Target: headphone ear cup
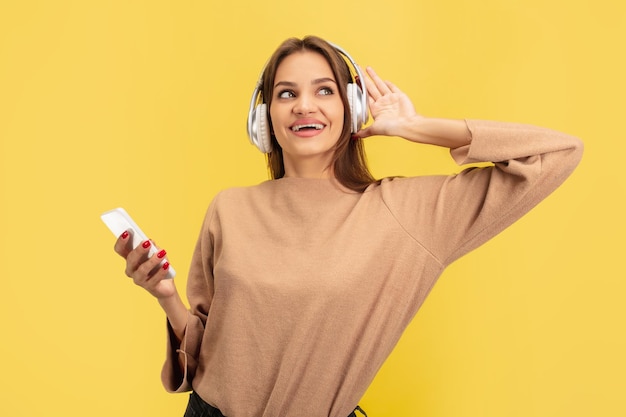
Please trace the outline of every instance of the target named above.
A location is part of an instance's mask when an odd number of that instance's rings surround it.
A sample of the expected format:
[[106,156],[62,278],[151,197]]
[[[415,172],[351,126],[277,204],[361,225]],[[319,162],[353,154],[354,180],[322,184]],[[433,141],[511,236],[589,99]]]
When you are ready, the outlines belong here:
[[360,88],[356,84],[350,83],[347,86],[347,92],[346,92],[348,100],[350,113],[351,117],[351,133],[357,133],[360,129],[362,125],[363,116],[362,99],[362,93]]
[[251,141],[262,153],[269,153],[272,149],[271,135],[269,126],[267,110],[267,104],[264,103],[257,106],[253,111],[250,136]]

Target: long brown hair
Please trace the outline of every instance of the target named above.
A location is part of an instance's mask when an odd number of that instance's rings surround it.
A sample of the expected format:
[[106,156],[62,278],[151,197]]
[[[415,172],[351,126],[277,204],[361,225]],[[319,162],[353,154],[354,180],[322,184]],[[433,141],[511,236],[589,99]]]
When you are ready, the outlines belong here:
[[[316,36],[307,36],[302,39],[292,38],[285,40],[276,50],[266,65],[262,78],[262,84],[261,89],[264,102],[267,103],[268,113],[271,106],[276,71],[281,62],[288,56],[296,52],[309,51],[319,53],[329,64],[339,87],[339,93],[345,110],[343,128],[339,139],[336,144],[332,163],[335,177],[344,186],[355,191],[361,192],[372,183],[376,181],[369,171],[362,141],[351,139],[351,118],[346,90],[348,83],[353,82],[348,64],[339,51],[326,41]],[[272,133],[271,138],[273,150],[267,154],[268,169],[272,179],[282,178],[285,174],[282,149]],[[269,123],[272,132],[272,124],[270,118]]]

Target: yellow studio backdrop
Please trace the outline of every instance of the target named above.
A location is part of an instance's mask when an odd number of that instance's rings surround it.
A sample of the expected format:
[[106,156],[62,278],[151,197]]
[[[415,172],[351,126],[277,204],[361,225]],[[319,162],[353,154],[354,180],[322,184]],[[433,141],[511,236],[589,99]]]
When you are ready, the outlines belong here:
[[[114,238],[98,218],[103,211],[123,205],[156,242],[167,249],[183,293],[192,250],[207,205],[218,190],[235,185],[251,185],[267,179],[263,156],[248,143],[244,127],[250,97],[263,63],[285,37],[318,34],[344,47],[361,65],[371,65],[409,94],[419,112],[429,116],[505,120],[546,126],[582,137],[587,147],[582,163],[570,179],[541,205],[489,243],[455,263],[446,271],[360,404],[373,417],[625,416],[626,310],[623,261],[626,205],[622,158],[626,150],[624,127],[626,7],[620,0],[347,1],[323,0],[308,4],[283,0],[271,2],[25,0],[0,4],[0,269],[1,273],[0,416],[181,416],[188,396],[165,394],[158,379],[165,349],[165,319],[155,300],[123,276],[123,261],[112,252]],[[394,138],[370,138],[366,145],[375,176],[458,172],[446,151],[410,144]]]

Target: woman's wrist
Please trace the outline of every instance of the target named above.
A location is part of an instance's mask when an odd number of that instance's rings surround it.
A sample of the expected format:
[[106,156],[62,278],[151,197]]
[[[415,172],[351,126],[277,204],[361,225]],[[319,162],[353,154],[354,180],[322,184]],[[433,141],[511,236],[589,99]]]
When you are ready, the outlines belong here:
[[169,322],[177,338],[180,340],[182,339],[187,322],[188,311],[181,299],[179,294],[176,290],[172,295],[165,297],[158,298],[159,303],[166,314]]

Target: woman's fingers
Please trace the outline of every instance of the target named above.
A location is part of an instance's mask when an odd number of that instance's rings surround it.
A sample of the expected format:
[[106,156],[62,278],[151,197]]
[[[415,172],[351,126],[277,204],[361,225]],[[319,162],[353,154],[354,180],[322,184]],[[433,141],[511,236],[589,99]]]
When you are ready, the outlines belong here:
[[369,137],[373,135],[371,127],[367,127],[360,130],[352,136],[354,137],[352,138],[359,139],[363,139]]
[[391,91],[388,86],[386,82],[381,79],[373,69],[374,68],[368,67],[368,73],[376,85],[377,87],[379,92],[383,95],[385,95],[391,93]]
[[166,259],[166,251],[157,249],[157,252],[150,256],[151,249],[156,246],[150,239],[143,242],[134,249],[132,247],[132,235],[128,232],[124,232],[117,240],[114,247],[116,253],[125,258],[126,262],[125,274],[132,279],[135,284],[143,288],[157,298],[170,296],[176,292],[176,290],[172,280],[166,279],[170,267],[169,263]]
[[385,81],[383,81],[371,67],[367,67],[366,71],[369,76],[370,77],[366,77],[366,85],[368,90],[368,94],[372,97],[373,100],[378,100],[383,96],[392,92],[391,90]]
[[172,280],[166,279],[169,268],[169,262],[164,261],[166,253],[163,249],[141,264],[133,276],[134,283],[146,290],[154,296],[158,298],[171,295],[175,290]]
[[148,239],[139,245],[133,250],[127,254],[126,259],[126,268],[125,272],[128,277],[135,278],[135,273],[148,258],[148,255],[152,244]]
[[132,250],[132,237],[128,231],[124,231],[118,238],[115,243],[114,248],[115,252],[125,259]]
[[161,268],[161,263],[165,257],[167,251],[161,250],[147,259],[137,268],[136,272],[133,277],[137,282],[144,282],[150,280]]
[[391,93],[401,93],[402,91],[394,84],[390,81],[384,81],[387,87]]
[[[368,100],[375,100],[381,96],[381,95],[376,86],[376,85],[371,78],[371,76],[365,75],[363,80],[359,80],[364,83],[365,83],[366,91],[367,89]],[[367,72],[362,69],[363,73]]]

